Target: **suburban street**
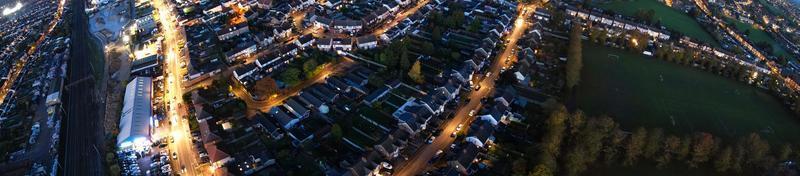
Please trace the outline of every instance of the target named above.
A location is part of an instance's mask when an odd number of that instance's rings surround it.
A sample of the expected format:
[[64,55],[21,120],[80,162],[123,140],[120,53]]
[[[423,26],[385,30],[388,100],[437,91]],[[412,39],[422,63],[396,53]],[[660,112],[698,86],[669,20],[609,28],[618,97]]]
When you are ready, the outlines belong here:
[[81,0],[73,0],[71,9],[79,9],[72,12],[71,54],[68,64],[67,78],[65,82],[65,92],[62,96],[65,107],[66,115],[63,119],[62,135],[63,137],[60,170],[61,175],[74,176],[95,176],[106,175],[104,171],[102,150],[104,131],[102,125],[103,120],[100,114],[98,105],[95,101],[95,81],[89,59],[89,52],[90,42],[96,42],[91,39],[88,28],[88,19],[83,10],[87,1]]
[[[427,170],[425,169],[431,165],[427,162],[435,156],[437,151],[446,149],[449,145],[453,143],[455,139],[449,136],[459,124],[463,124],[468,127],[462,130],[469,130],[468,126],[476,118],[473,116],[469,116],[469,112],[473,110],[478,110],[482,107],[481,99],[488,97],[493,93],[496,80],[500,74],[500,70],[511,65],[514,61],[504,62],[508,59],[511,59],[514,54],[514,49],[519,38],[523,36],[529,24],[524,20],[529,18],[531,13],[521,13],[525,11],[521,11],[517,17],[511,33],[506,36],[506,47],[503,51],[494,61],[489,70],[492,74],[479,82],[481,89],[476,91],[471,91],[468,96],[470,101],[458,107],[453,119],[445,122],[442,126],[442,132],[435,139],[432,144],[425,145],[418,149],[414,156],[410,157],[406,162],[395,169],[394,175],[405,176],[416,175]],[[536,9],[531,5],[522,5],[521,9]]]
[[[180,171],[185,168],[186,175],[207,175],[199,164],[197,151],[191,141],[190,132],[188,122],[182,118],[186,113],[182,100],[183,91],[182,80],[185,71],[181,68],[180,63],[186,59],[181,53],[179,49],[179,43],[186,40],[181,28],[177,24],[177,15],[172,12],[172,6],[169,2],[162,0],[151,0],[152,4],[157,10],[158,16],[162,29],[162,33],[164,37],[163,44],[165,59],[165,64],[164,68],[166,75],[164,100],[168,111],[167,117],[172,124],[169,136],[174,137],[174,143],[169,144],[169,148],[171,152],[177,153],[178,159],[171,161],[173,170]],[[215,169],[208,169],[213,172]]]
[[324,82],[328,76],[345,71],[356,63],[353,60],[348,58],[341,58],[344,60],[336,65],[328,66],[313,78],[307,79],[296,85],[287,89],[273,97],[266,100],[254,100],[251,95],[242,85],[238,83],[231,86],[233,94],[243,100],[247,105],[248,109],[257,110],[263,112],[267,112],[274,106],[281,104],[285,100],[294,96],[304,89],[315,84]]
[[431,1],[429,0],[421,0],[413,7],[397,14],[393,20],[389,22],[387,22],[383,25],[374,30],[373,33],[376,37],[381,35],[405,19],[410,15],[413,15],[418,10],[422,7],[426,5]]
[[782,78],[786,86],[794,90],[800,90],[800,86],[796,82],[791,79],[781,76],[781,70],[779,66],[777,66],[775,62],[767,59],[765,55],[751,44],[735,31],[728,26],[726,24],[724,21],[717,18],[710,12],[706,5],[706,2],[702,0],[694,0],[695,4],[707,15],[712,18],[719,27],[725,30],[726,33],[732,37],[742,46],[749,52],[761,61],[765,61],[771,72],[781,78]]

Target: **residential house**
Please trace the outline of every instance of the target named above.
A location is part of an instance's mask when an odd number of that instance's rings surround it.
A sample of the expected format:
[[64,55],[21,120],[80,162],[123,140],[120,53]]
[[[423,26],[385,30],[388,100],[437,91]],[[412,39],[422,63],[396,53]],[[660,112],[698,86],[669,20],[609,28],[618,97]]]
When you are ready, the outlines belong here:
[[369,49],[376,48],[378,44],[377,38],[373,35],[365,35],[361,37],[358,37],[357,40],[357,47],[360,49],[366,50]]

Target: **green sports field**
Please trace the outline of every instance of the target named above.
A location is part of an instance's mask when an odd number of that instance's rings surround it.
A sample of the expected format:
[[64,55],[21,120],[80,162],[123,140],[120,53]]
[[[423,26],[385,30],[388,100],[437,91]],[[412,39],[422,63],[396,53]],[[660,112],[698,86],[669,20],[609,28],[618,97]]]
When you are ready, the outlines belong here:
[[734,19],[727,18],[726,21],[730,23],[733,23],[736,29],[743,34],[743,32],[749,30],[749,35],[746,36],[750,41],[755,42],[766,42],[772,46],[772,52],[777,56],[789,56],[788,52],[784,49],[782,45],[778,42],[764,30],[754,28],[752,25],[744,23],[738,20]]
[[687,14],[671,8],[656,0],[611,0],[610,2],[597,4],[596,6],[603,9],[613,11],[624,16],[633,17],[638,10],[647,10],[651,9],[655,11],[654,20],[660,20],[663,26],[671,30],[677,31],[685,35],[695,39],[718,47],[719,45],[717,42],[707,31],[703,30],[699,23]]
[[679,135],[699,131],[709,132],[727,139],[737,138],[752,132],[757,132],[771,141],[800,141],[800,121],[789,112],[780,101],[758,88],[710,73],[685,66],[675,64],[642,55],[616,49],[584,43],[584,64],[581,81],[577,91],[576,100],[578,107],[591,115],[607,114],[615,118],[626,129],[630,130],[638,126],[664,128],[666,132]]

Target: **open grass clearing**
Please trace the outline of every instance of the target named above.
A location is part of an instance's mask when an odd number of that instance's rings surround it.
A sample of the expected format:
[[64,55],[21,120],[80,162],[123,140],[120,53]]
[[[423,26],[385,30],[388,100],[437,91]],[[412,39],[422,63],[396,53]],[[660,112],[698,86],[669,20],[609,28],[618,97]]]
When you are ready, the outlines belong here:
[[754,132],[771,141],[795,142],[800,140],[800,119],[796,117],[775,97],[758,88],[704,71],[621,50],[585,43],[583,49],[584,61],[581,80],[576,97],[578,107],[591,115],[607,114],[613,117],[625,129],[630,130],[640,126],[652,128],[657,127],[664,128],[666,133],[679,135],[703,131],[711,133],[729,140]]

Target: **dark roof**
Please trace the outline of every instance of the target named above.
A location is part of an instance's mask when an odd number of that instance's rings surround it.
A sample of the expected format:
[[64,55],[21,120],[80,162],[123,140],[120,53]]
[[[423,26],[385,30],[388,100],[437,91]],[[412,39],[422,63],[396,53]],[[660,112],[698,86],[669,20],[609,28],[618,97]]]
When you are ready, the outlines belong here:
[[362,26],[361,21],[353,20],[333,20],[332,25],[335,26]]
[[284,109],[277,107],[272,107],[274,108],[270,109],[270,115],[283,127],[287,127],[294,119],[286,113]]
[[252,119],[254,123],[258,124],[259,125],[265,129],[267,131],[271,133],[279,130],[279,127],[262,115],[257,115],[259,116],[256,116]]
[[290,112],[293,112],[297,114],[294,114],[300,117],[305,116],[310,111],[304,105],[298,102],[298,100],[296,100],[296,97],[293,97],[286,100],[284,105],[286,105],[288,110],[289,108]]
[[390,90],[392,89],[391,87],[384,85],[378,89],[372,92],[368,95],[365,97],[365,101],[369,102],[373,102],[384,95]]
[[365,35],[357,38],[357,42],[360,44],[364,43],[375,42],[377,41],[377,38],[373,35]]
[[251,64],[246,64],[241,67],[238,68],[234,71],[239,75],[240,75],[247,72],[252,71],[257,69],[257,67],[255,63],[249,63]]
[[134,69],[138,67],[148,66],[153,64],[158,63],[159,57],[160,56],[155,54],[150,56],[135,60],[131,63],[132,70],[136,70]]
[[328,79],[327,78],[327,83],[332,87],[338,90],[339,91],[343,91],[347,90],[348,86],[347,84],[346,84],[337,77],[332,77]]
[[315,107],[319,107],[324,104],[323,103],[323,102],[319,100],[319,99],[315,97],[310,93],[305,92],[301,92],[300,94],[299,92],[299,99],[305,103],[313,105]]
[[304,35],[299,38],[298,39],[299,42],[303,44],[307,43],[314,39],[312,35],[311,37],[310,33],[309,35]]

